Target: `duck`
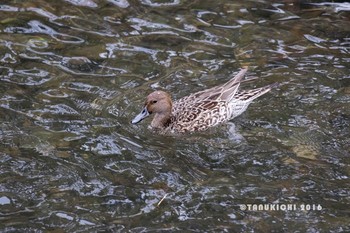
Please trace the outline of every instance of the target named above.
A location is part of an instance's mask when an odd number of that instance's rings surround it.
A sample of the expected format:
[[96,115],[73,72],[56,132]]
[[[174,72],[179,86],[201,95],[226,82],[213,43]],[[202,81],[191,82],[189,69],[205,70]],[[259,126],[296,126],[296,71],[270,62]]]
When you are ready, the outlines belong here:
[[149,116],[153,116],[150,126],[151,129],[157,131],[161,134],[165,134],[172,133],[179,134],[191,132],[202,131],[219,124],[227,122],[240,115],[245,111],[252,101],[268,92],[278,85],[275,83],[262,87],[249,90],[239,90],[240,84],[257,78],[253,78],[241,81],[249,68],[245,67],[240,70],[234,77],[224,84],[191,94],[172,102],[171,95],[164,91],[158,90],[151,93],[147,96],[142,111],[131,120],[131,124],[137,124]]

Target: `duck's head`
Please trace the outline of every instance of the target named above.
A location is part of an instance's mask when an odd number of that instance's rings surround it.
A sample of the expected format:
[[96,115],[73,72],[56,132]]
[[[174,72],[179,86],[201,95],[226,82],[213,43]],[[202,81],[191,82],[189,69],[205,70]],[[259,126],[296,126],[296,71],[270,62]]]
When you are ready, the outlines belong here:
[[157,120],[162,122],[154,122],[155,124],[159,124],[163,123],[162,121],[168,120],[171,114],[172,104],[171,98],[169,94],[163,91],[155,91],[150,94],[147,97],[145,102],[144,107],[140,113],[131,121],[132,124],[136,124],[140,122],[152,114],[155,114],[155,118],[153,121]]

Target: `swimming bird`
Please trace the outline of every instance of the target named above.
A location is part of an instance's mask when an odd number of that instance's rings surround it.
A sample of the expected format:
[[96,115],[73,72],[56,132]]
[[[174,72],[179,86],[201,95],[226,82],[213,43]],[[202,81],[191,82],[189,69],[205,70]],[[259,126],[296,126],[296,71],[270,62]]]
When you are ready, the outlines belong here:
[[149,116],[154,115],[153,119],[151,123],[151,128],[162,134],[171,133],[184,133],[189,132],[202,131],[217,125],[228,121],[242,114],[253,100],[268,92],[277,85],[276,83],[259,88],[249,90],[239,91],[238,89],[241,83],[251,80],[242,80],[248,68],[243,68],[236,76],[224,84],[208,89],[191,94],[173,102],[171,96],[167,93],[163,91],[155,91],[148,95],[142,110],[130,123],[136,124]]

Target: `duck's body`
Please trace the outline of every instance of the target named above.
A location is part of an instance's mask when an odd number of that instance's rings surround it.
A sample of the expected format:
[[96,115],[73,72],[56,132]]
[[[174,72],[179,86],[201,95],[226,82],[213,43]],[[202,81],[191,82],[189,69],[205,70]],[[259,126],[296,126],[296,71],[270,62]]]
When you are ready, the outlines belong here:
[[201,131],[211,127],[230,120],[244,112],[250,103],[255,99],[271,90],[276,84],[269,85],[264,87],[246,91],[238,91],[242,78],[248,69],[242,69],[233,79],[222,85],[198,92],[182,98],[172,103],[170,95],[162,91],[156,91],[152,93],[147,97],[143,111],[132,120],[132,124],[136,124],[151,114],[155,114],[151,124],[152,128],[160,131],[160,133],[183,133],[188,132]]

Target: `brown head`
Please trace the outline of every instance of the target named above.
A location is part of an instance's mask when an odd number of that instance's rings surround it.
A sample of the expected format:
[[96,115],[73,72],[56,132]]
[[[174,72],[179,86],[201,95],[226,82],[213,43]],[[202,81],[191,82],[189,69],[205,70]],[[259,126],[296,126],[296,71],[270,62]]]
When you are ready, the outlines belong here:
[[151,125],[158,128],[164,127],[164,126],[169,119],[171,115],[172,103],[170,95],[163,91],[155,91],[153,92],[147,96],[143,110],[131,121],[131,123],[136,124],[138,123],[147,117],[152,114],[154,114],[154,118]]

